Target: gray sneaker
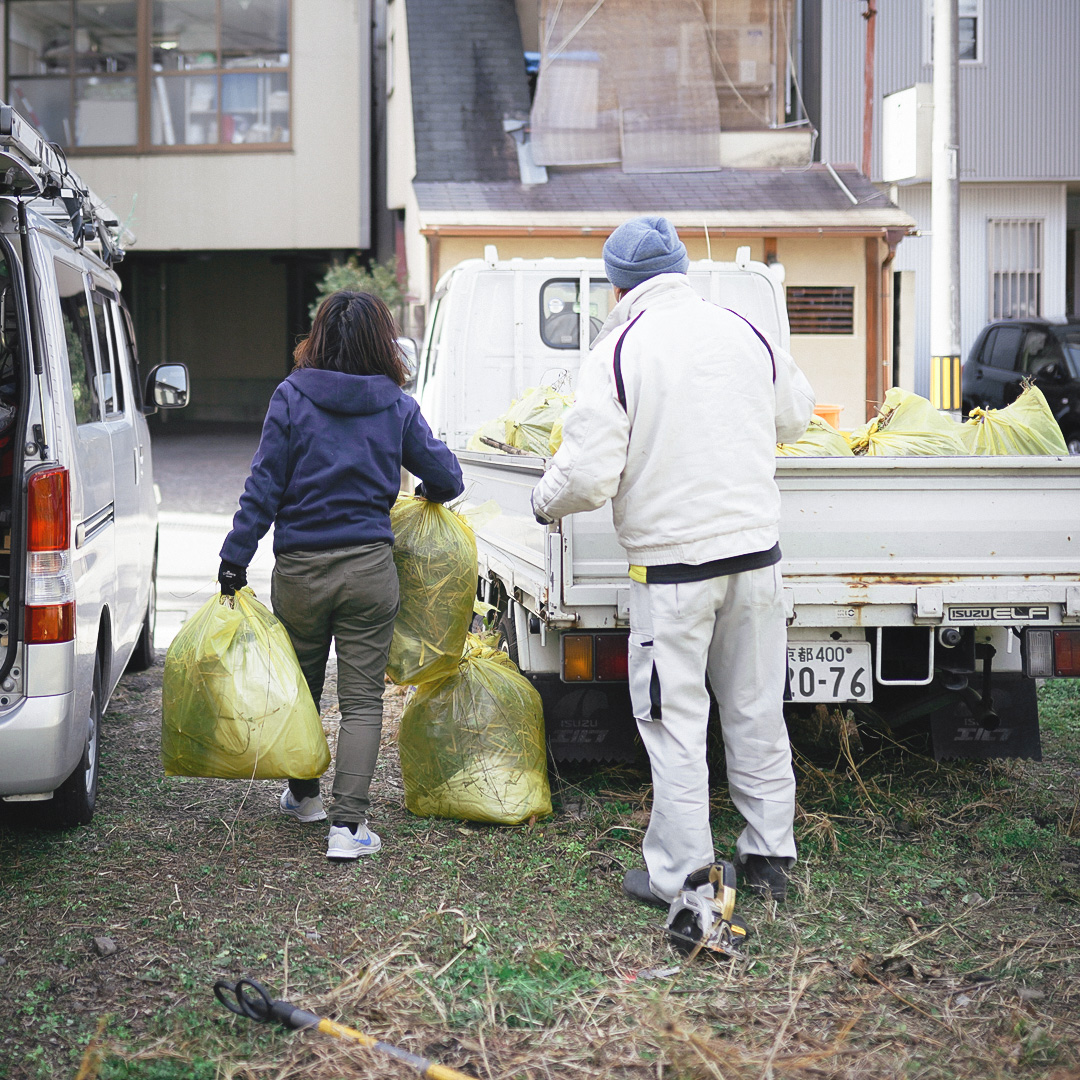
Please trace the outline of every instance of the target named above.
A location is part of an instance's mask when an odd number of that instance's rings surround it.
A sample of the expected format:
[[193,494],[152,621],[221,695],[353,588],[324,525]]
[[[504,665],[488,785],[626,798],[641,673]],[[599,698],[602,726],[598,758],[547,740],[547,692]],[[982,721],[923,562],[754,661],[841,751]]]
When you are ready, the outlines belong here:
[[366,823],[360,823],[354,832],[346,826],[331,825],[328,836],[326,858],[334,860],[354,860],[361,856],[372,855],[381,849],[381,840],[379,836],[368,829]]
[[282,793],[279,800],[279,808],[285,814],[292,817],[301,822],[308,823],[327,819],[327,815],[322,803],[321,794],[296,800],[288,785]]

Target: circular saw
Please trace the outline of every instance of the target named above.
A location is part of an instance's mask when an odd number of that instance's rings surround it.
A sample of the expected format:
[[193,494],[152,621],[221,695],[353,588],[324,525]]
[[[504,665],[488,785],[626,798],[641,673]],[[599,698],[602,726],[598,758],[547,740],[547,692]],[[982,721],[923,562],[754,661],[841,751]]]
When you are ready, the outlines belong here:
[[686,954],[695,955],[703,949],[734,958],[742,957],[741,947],[748,934],[747,925],[734,914],[736,894],[736,871],[732,862],[720,861],[701,867],[687,876],[681,890],[671,903],[665,925],[669,939],[676,949]]

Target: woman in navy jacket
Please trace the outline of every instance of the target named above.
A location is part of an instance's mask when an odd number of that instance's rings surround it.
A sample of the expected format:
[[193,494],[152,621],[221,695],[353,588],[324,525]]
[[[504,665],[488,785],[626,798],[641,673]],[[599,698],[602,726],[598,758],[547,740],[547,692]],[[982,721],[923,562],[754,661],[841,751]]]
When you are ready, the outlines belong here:
[[[351,860],[379,850],[381,839],[367,828],[368,791],[378,752],[381,732],[383,677],[398,607],[398,587],[389,514],[399,490],[401,466],[422,480],[418,493],[437,503],[456,498],[463,490],[460,467],[451,450],[433,436],[415,401],[401,390],[407,378],[390,311],[380,299],[364,293],[342,291],[327,297],[316,313],[310,336],[297,345],[294,371],[277,387],[268,409],[259,446],[231,530],[221,550],[219,581],[226,596],[246,584],[246,569],[261,538],[273,522],[275,562],[271,594],[274,612],[288,630],[316,704],[320,703],[331,639],[338,657],[338,694],[341,711],[327,857]],[[291,780],[279,799],[280,810],[304,823],[326,819],[318,780]]]

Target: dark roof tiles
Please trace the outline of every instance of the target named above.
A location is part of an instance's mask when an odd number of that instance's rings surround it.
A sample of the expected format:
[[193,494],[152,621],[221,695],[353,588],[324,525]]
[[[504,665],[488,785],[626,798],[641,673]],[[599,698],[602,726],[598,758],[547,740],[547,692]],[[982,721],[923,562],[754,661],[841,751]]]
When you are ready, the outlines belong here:
[[839,176],[858,201],[853,205],[823,165],[816,164],[804,169],[729,169],[707,172],[648,174],[627,174],[616,168],[569,170],[549,169],[548,183],[529,186],[518,183],[515,167],[513,180],[436,183],[423,182],[418,174],[415,190],[421,209],[429,212],[478,211],[504,212],[515,211],[614,211],[645,212],[662,208],[669,213],[682,210],[741,211],[782,210],[842,211],[860,208],[893,209],[889,199],[851,166],[837,168]]
[[530,106],[520,29],[513,0],[406,0],[417,177],[419,182],[517,180],[519,175],[515,145],[503,128],[504,117],[527,118]]

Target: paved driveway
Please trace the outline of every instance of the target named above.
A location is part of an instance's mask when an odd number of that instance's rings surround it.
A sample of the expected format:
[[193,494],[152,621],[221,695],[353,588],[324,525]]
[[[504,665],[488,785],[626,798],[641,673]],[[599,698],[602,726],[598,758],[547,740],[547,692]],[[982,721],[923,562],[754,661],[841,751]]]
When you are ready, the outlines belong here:
[[[155,427],[152,439],[155,481],[160,489],[159,522],[158,606],[155,646],[166,649],[184,621],[217,591],[218,552],[229,529],[259,438],[258,426],[192,425],[175,424]],[[260,599],[269,606],[270,576],[273,567],[272,530],[262,543],[249,569],[249,582]]]

